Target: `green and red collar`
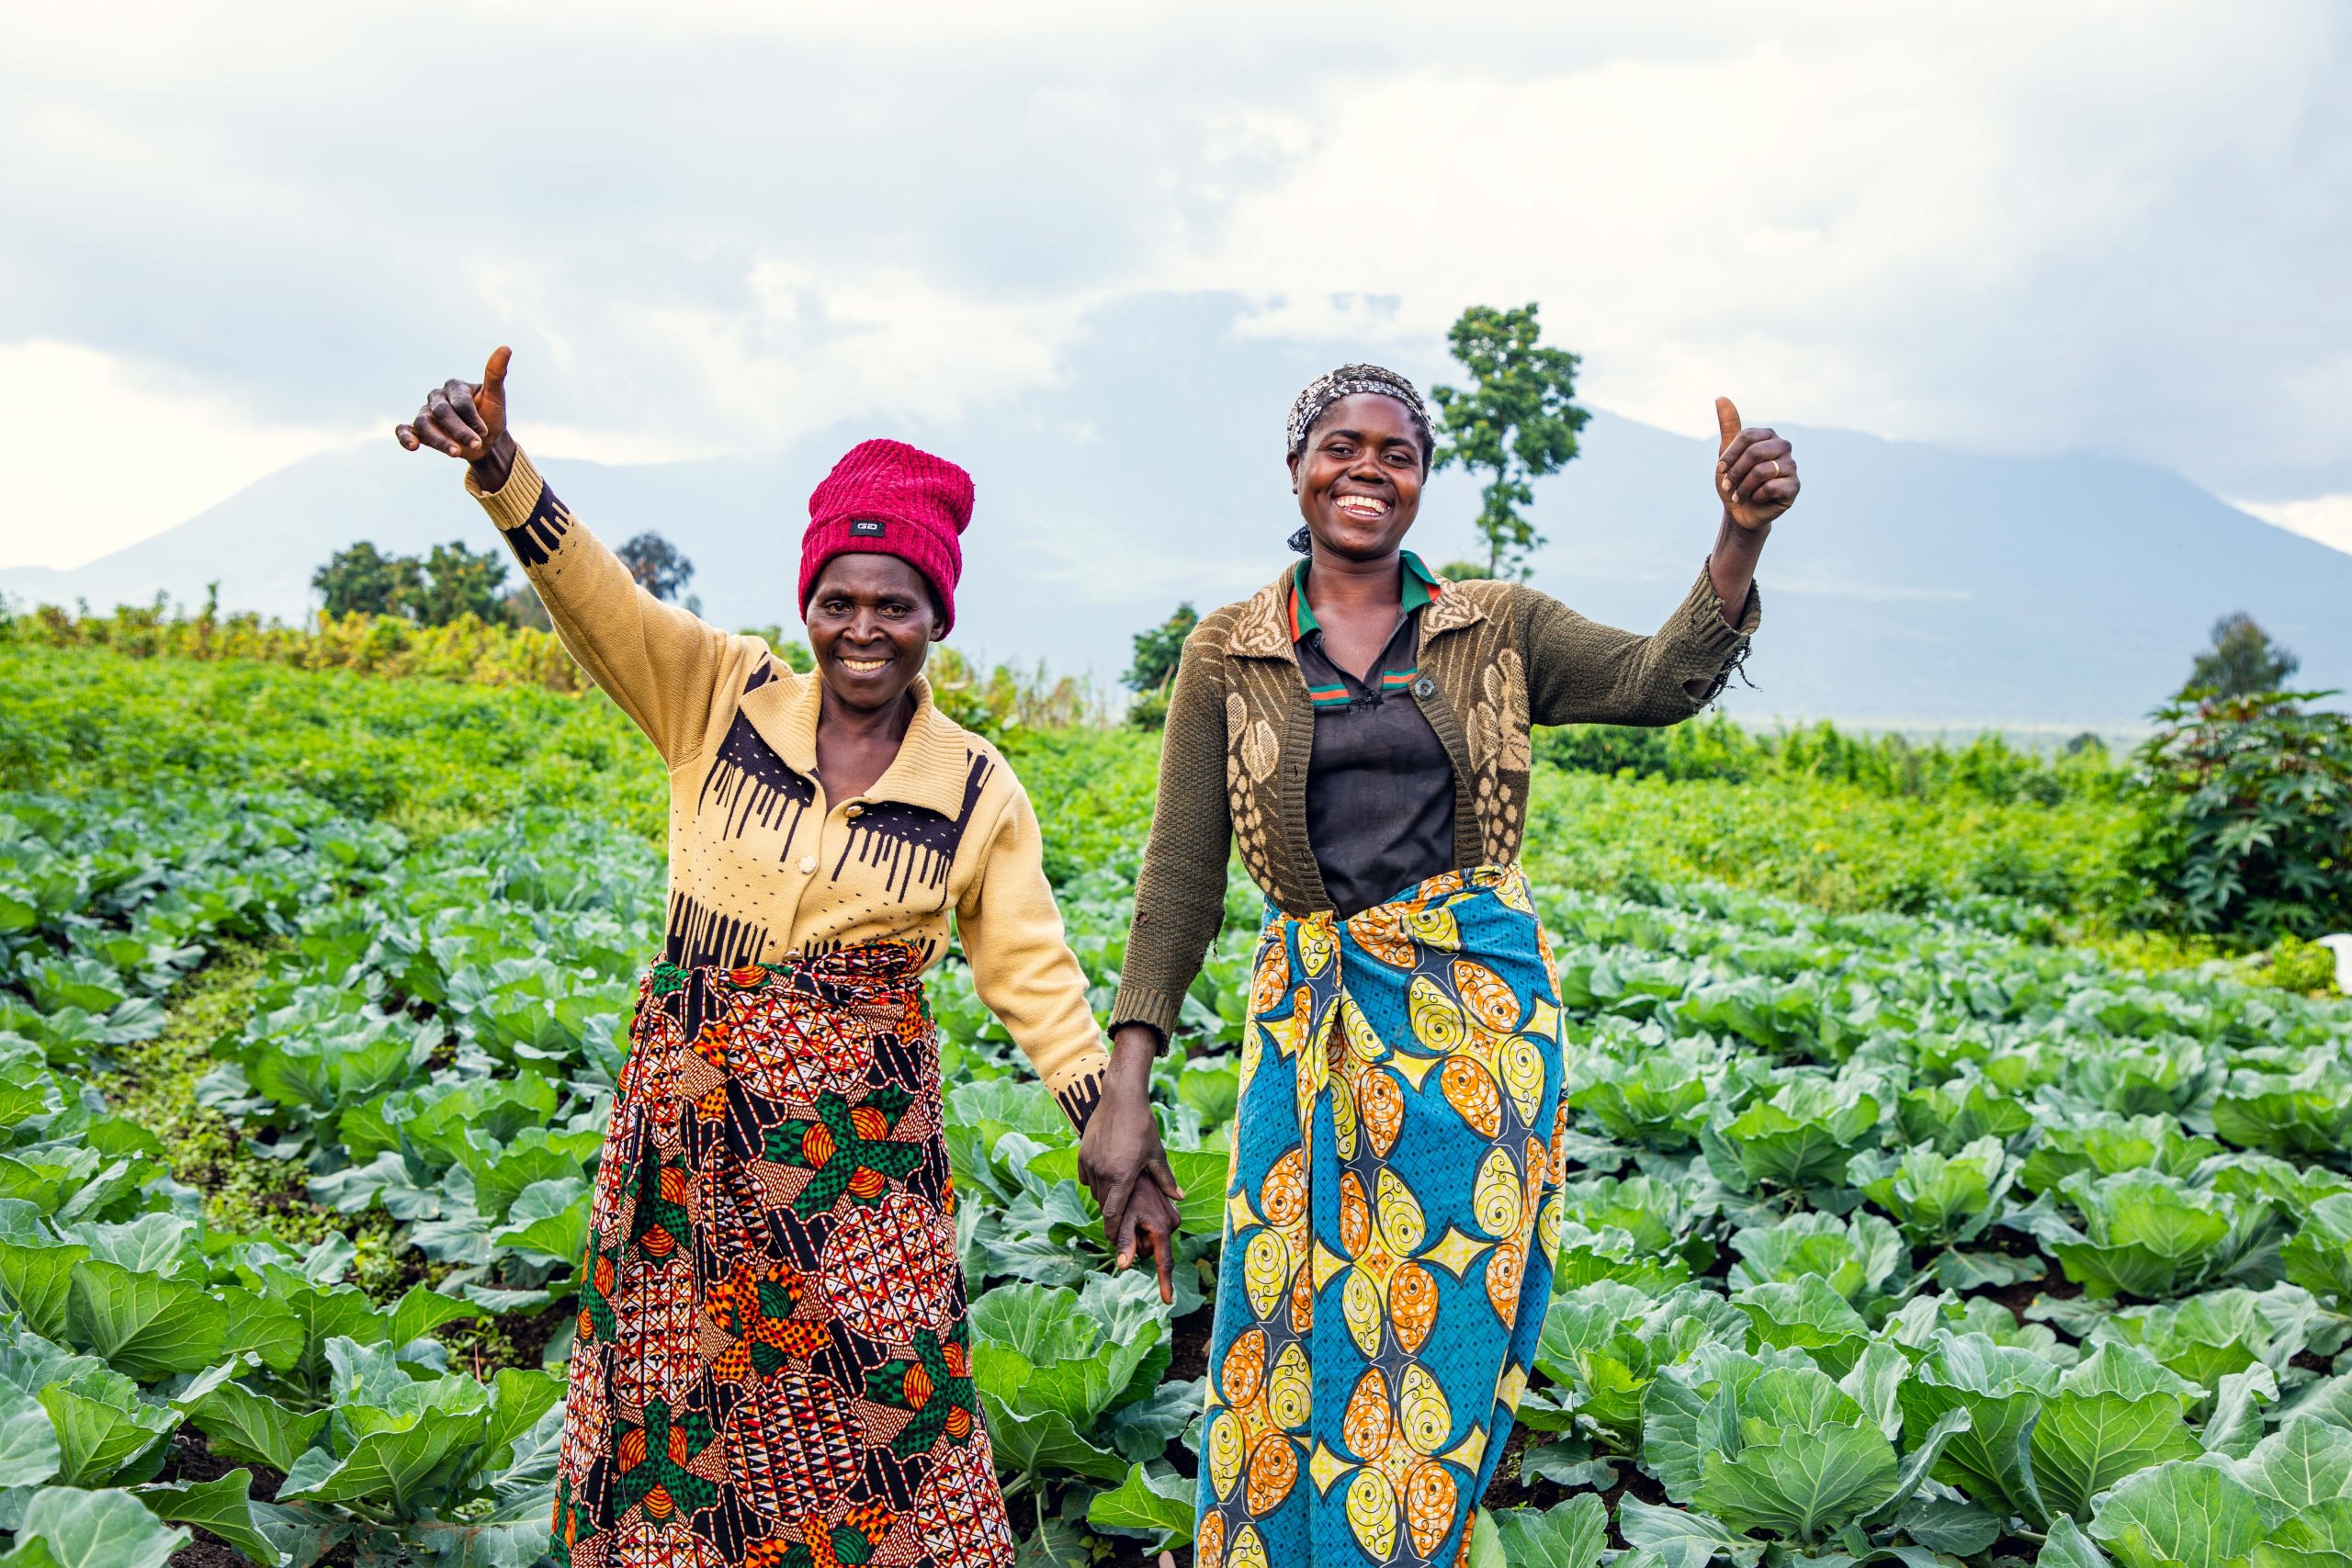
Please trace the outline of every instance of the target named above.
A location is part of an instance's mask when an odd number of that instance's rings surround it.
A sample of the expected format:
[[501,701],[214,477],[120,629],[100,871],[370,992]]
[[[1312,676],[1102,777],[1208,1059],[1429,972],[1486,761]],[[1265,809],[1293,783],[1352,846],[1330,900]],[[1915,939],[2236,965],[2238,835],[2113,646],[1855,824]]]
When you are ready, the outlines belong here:
[[[1437,600],[1445,584],[1426,568],[1415,552],[1405,550],[1398,552],[1403,565],[1400,614],[1410,614]],[[1292,642],[1300,641],[1308,632],[1320,629],[1304,592],[1310,562],[1303,558],[1295,566],[1287,596],[1287,622]]]
[[[1412,551],[1399,551],[1405,570],[1401,573],[1400,615],[1409,615],[1435,601],[1443,591],[1444,581],[1431,574]],[[1309,563],[1302,559],[1294,569],[1287,595],[1287,623],[1294,644],[1320,628],[1305,596],[1305,585]],[[1308,687],[1310,705],[1317,710],[1348,708],[1352,697],[1344,682]],[[1384,695],[1409,689],[1419,673],[1417,666],[1402,671],[1382,670],[1374,689]]]

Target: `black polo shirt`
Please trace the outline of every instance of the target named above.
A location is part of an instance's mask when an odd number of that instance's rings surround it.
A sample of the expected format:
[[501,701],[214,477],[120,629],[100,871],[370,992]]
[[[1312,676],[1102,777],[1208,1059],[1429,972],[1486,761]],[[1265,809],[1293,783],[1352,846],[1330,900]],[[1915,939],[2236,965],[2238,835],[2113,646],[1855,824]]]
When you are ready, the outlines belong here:
[[1342,919],[1370,908],[1454,866],[1454,777],[1451,759],[1415,698],[1420,611],[1442,592],[1442,585],[1410,551],[1401,552],[1404,568],[1397,623],[1375,668],[1360,675],[1340,669],[1329,658],[1305,592],[1308,562],[1296,566],[1289,595],[1290,627],[1315,714],[1315,733],[1305,796],[1308,839],[1327,891]]

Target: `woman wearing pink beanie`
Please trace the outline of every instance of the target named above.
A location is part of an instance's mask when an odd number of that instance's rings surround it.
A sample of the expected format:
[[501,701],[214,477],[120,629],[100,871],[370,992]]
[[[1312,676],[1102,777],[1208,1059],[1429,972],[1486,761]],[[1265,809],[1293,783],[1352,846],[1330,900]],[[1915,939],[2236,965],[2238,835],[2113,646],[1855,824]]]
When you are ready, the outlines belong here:
[[[975,1388],[944,1130],[938,1049],[921,976],[945,953],[952,911],[976,987],[1080,1129],[1101,1097],[1106,1057],[1046,877],[1035,811],[1001,754],[939,712],[922,673],[929,646],[950,630],[973,483],[957,465],[895,441],[854,447],[811,495],[797,588],[817,671],[794,673],[757,637],[729,634],[654,596],[559,502],[507,433],[503,347],[479,384],[447,382],[396,437],[468,461],[468,487],[497,524],[574,657],[658,748],[670,773],[670,897],[665,953],[646,976],[596,1180],[558,1473],[555,1556],[572,1568],[639,1563],[1013,1562],[1014,1550]],[[1176,1186],[1154,1134],[1121,1137],[1121,1266],[1148,1245],[1167,1295]]]

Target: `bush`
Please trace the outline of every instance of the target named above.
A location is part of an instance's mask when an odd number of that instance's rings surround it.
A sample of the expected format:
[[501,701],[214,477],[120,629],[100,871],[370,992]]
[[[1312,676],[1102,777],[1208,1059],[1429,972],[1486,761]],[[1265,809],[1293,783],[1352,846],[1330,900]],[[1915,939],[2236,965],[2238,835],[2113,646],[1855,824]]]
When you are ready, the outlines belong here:
[[2330,694],[2273,692],[2231,696],[2197,693],[2156,711],[2157,731],[2135,754],[2148,795],[2128,852],[2143,886],[2146,920],[2263,939],[2284,933],[2306,938],[2352,924],[2352,719],[2340,713],[2305,711],[2304,703]]
[[2248,985],[2267,985],[2310,996],[2327,997],[2336,995],[2335,954],[2329,948],[2288,934],[2247,964],[2238,976]]

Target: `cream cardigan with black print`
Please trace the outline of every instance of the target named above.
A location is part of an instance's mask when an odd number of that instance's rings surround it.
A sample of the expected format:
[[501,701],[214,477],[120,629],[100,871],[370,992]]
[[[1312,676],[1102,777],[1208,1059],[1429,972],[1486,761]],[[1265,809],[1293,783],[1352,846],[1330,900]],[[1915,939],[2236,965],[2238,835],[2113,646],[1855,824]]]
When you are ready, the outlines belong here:
[[815,773],[820,680],[789,671],[760,638],[727,633],[643,590],[622,562],[565,508],[519,452],[507,482],[494,493],[466,483],[497,524],[574,658],[658,748],[670,774],[668,960],[683,965],[760,964],[881,939],[910,943],[934,963],[945,952],[952,912],[979,998],[1004,1024],[1072,1121],[1081,1125],[1095,1103],[1107,1058],[1043,867],[1040,830],[1027,795],[999,752],[937,710],[926,682],[916,683],[918,707],[895,761],[870,789],[850,799],[830,800]]

